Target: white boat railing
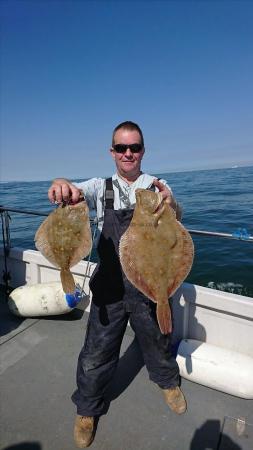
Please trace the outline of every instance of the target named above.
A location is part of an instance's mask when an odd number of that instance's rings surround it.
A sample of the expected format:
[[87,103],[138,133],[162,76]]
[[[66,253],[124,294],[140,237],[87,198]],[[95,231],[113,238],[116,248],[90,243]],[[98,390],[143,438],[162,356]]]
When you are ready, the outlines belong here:
[[[253,242],[253,237],[248,232],[246,228],[238,228],[232,233],[226,233],[214,231],[188,229],[188,232],[193,235],[197,235],[215,237],[219,237],[246,241]],[[26,210],[6,207],[0,205],[0,210],[1,218],[4,213],[12,212],[30,215],[43,216],[47,216],[50,214],[45,212],[30,210]],[[98,219],[90,217],[91,224],[96,224]]]

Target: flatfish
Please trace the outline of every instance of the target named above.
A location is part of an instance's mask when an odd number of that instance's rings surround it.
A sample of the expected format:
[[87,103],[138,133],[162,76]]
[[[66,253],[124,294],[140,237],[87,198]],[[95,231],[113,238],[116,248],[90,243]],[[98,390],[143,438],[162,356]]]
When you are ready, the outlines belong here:
[[157,317],[160,329],[163,334],[167,334],[172,331],[170,307],[168,300],[181,284],[191,270],[194,253],[194,246],[190,235],[181,223],[177,221],[176,216],[174,211],[162,197],[161,193],[157,193],[143,189],[136,189],[136,204],[131,222],[128,228],[121,238],[119,246],[119,251],[121,266],[127,278],[134,286],[151,300],[157,304]]
[[35,235],[35,247],[43,254],[45,258],[55,266],[60,269],[60,275],[63,289],[65,293],[75,293],[75,281],[69,269],[76,264],[82,259],[89,254],[92,246],[92,242],[89,218],[89,210],[86,202],[84,200],[74,205],[70,205],[62,204],[48,216],[38,229]]

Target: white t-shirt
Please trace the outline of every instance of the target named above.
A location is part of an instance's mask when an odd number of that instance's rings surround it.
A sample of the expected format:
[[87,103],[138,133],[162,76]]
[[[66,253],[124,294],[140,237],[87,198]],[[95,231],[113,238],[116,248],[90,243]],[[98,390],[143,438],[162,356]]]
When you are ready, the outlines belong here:
[[[136,201],[135,196],[135,189],[140,188],[146,189],[151,186],[155,177],[147,174],[142,174],[130,185],[125,181],[116,173],[112,176],[112,180],[114,195],[114,210],[123,209],[134,209]],[[96,213],[98,221],[98,233],[96,241],[98,242],[98,239],[103,226],[104,218],[104,205],[105,183],[105,179],[101,178],[93,178],[86,181],[77,183],[73,183],[74,185],[83,191],[90,211],[94,210]],[[161,179],[159,181],[165,185],[170,191],[172,194],[172,190],[165,180]],[[155,191],[159,191],[157,187]]]

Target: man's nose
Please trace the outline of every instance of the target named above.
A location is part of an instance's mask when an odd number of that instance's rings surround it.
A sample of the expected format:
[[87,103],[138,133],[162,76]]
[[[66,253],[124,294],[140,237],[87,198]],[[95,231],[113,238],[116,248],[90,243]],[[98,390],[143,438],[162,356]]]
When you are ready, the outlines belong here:
[[132,156],[132,152],[131,152],[130,148],[127,148],[125,152],[125,156],[130,157]]

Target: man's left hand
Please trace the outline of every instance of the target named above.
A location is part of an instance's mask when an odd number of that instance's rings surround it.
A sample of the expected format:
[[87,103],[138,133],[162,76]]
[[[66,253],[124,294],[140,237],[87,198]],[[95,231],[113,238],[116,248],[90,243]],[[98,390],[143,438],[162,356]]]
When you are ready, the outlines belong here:
[[161,182],[157,179],[154,179],[153,182],[154,185],[158,188],[160,193],[161,193],[164,200],[166,200],[166,204],[167,202],[174,210],[176,207],[176,202],[170,190]]
[[154,185],[158,188],[160,193],[161,193],[164,200],[171,208],[173,208],[176,214],[176,218],[180,221],[182,217],[182,211],[180,207],[177,203],[170,190],[161,182],[157,179],[154,179],[153,182]]

